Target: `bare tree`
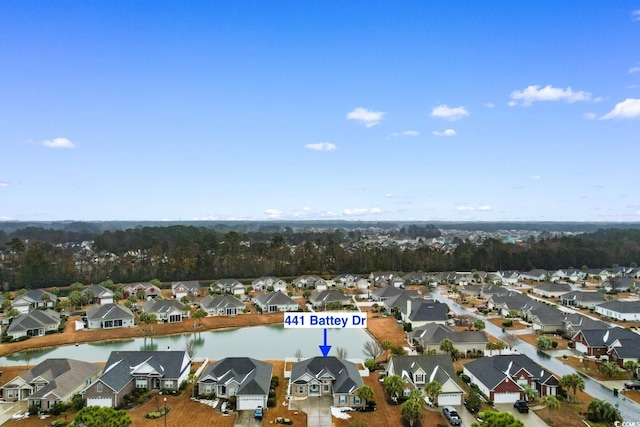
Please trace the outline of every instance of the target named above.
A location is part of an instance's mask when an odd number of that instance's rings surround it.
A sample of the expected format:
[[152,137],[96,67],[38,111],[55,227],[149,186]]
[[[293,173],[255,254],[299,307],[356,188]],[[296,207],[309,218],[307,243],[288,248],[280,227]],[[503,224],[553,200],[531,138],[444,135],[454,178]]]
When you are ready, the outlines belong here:
[[339,359],[346,359],[347,357],[347,349],[343,347],[337,347],[336,350],[336,354]]
[[303,354],[301,349],[297,349],[294,354],[294,357],[299,361],[301,361],[303,357]]
[[185,350],[190,360],[192,360],[195,354],[196,347],[195,344],[195,340],[191,339],[186,342],[185,346]]
[[500,338],[504,343],[508,345],[510,349],[520,343],[520,339],[515,335],[511,334],[503,334]]
[[363,352],[367,358],[376,359],[380,357],[384,354],[384,350],[377,341],[371,340],[364,343],[363,348]]

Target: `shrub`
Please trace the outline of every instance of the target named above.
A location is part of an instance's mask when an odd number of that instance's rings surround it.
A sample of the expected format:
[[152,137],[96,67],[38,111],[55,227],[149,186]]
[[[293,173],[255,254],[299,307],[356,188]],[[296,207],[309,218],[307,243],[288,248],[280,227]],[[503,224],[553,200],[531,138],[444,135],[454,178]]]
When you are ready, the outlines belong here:
[[463,373],[463,369],[459,369],[456,371],[456,375],[458,376],[461,376]]
[[469,384],[471,381],[469,376],[465,374],[463,374],[462,373],[461,378],[466,384]]
[[271,380],[271,386],[272,388],[276,388],[279,384],[279,376],[276,376],[274,375]]
[[35,405],[31,405],[30,407],[29,405],[28,411],[30,416],[33,416],[38,414],[40,409],[36,406]]
[[59,415],[64,412],[70,407],[66,404],[62,402],[57,402],[49,409],[49,413],[52,415]]
[[275,407],[277,402],[275,397],[269,397],[267,401],[267,406],[270,407]]
[[82,409],[85,405],[84,399],[83,399],[82,395],[78,394],[77,394],[72,397],[70,404],[70,406],[76,411],[78,411]]
[[503,321],[502,324],[503,327],[509,327],[513,326],[513,321],[511,320],[505,320],[507,321]]
[[62,419],[58,419],[51,422],[51,427],[66,427],[68,424],[68,422]]
[[558,342],[554,340],[551,343],[552,348],[557,348],[558,346]]

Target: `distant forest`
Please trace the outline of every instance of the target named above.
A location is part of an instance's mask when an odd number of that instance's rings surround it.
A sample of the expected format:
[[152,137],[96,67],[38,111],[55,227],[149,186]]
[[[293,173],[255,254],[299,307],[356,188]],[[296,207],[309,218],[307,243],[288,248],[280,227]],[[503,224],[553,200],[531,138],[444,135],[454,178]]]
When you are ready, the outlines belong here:
[[[100,231],[99,227],[83,227],[83,223],[74,223],[72,227],[48,228],[33,226],[11,230],[0,230],[0,281],[5,290],[68,285],[74,282],[97,283],[109,278],[116,282],[126,283],[157,278],[163,281],[229,278],[245,279],[269,275],[287,277],[311,274],[330,276],[346,272],[366,274],[372,271],[424,272],[485,270],[490,271],[513,269],[523,271],[538,268],[550,270],[571,267],[610,267],[616,265],[635,266],[640,258],[640,230],[607,228],[581,235],[533,240],[511,245],[489,237],[479,244],[457,239],[455,249],[448,251],[425,246],[407,250],[395,245],[363,245],[363,231],[359,228],[339,228],[323,231],[308,229],[297,231],[288,226],[265,225],[260,231],[221,231],[215,228],[189,225],[156,226]],[[396,239],[435,238],[441,234],[433,224],[419,224],[386,229],[383,233]],[[91,245],[80,246],[83,241],[92,241]]]

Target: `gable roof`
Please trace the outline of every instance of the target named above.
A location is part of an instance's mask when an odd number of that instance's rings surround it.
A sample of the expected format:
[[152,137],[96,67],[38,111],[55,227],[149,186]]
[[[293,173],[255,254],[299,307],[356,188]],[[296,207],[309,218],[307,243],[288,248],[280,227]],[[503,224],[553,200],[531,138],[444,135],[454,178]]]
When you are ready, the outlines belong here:
[[485,333],[481,331],[456,331],[447,326],[433,323],[428,323],[425,325],[414,329],[409,335],[412,338],[421,340],[425,343],[432,344],[439,344],[442,340],[447,339],[451,340],[454,344],[459,343],[487,343],[488,339]]
[[142,370],[148,371],[149,370],[166,379],[179,379],[184,370],[189,368],[190,362],[185,351],[112,351],[106,364],[102,375],[100,381],[113,390],[118,392],[124,388],[133,378],[136,373],[147,376],[149,374],[143,374]]
[[200,306],[206,309],[223,308],[238,308],[245,309],[245,304],[233,295],[219,295],[214,297],[210,295],[206,295],[200,302]]
[[16,297],[12,302],[12,306],[31,304],[39,302],[43,302],[42,296],[46,294],[49,296],[50,301],[55,303],[57,300],[57,296],[49,292],[45,291],[41,289],[32,289],[25,293]]
[[109,289],[101,285],[91,285],[82,292],[90,291],[93,295],[94,297],[99,298],[104,298],[113,297],[114,293]]
[[186,311],[184,306],[181,302],[174,300],[152,300],[145,303],[142,307],[142,312],[153,313],[157,313],[161,314],[165,313],[169,313],[177,311],[184,312]]
[[349,297],[334,289],[331,289],[323,291],[314,293],[310,296],[310,301],[320,302],[324,302],[322,303],[337,301],[346,302],[351,301]]
[[550,292],[568,292],[572,290],[571,286],[565,283],[549,282],[544,282],[534,287],[534,289]]
[[447,304],[436,302],[420,300],[411,300],[411,312],[408,316],[410,321],[441,321],[447,319],[448,308]]
[[630,330],[618,327],[614,327],[609,329],[583,329],[575,335],[580,334],[589,347],[607,347],[617,340],[623,340],[627,339],[634,340],[639,340],[640,335]]
[[612,345],[611,350],[616,352],[619,358],[627,359],[632,358],[637,359],[640,355],[640,340],[636,338],[632,339],[627,338],[625,339],[617,339]]
[[15,318],[9,326],[6,332],[9,333],[20,331],[25,331],[31,329],[36,329],[48,326],[60,324],[60,314],[54,310],[48,309],[46,310],[34,310],[28,313],[22,314]]
[[[388,370],[405,379],[410,379],[413,383],[415,374],[420,371],[426,373],[426,383],[433,381],[437,381],[440,385],[444,385],[448,380],[452,380],[456,385],[457,383],[454,367],[450,355],[414,355],[410,356],[392,356],[389,362]],[[462,389],[459,390],[462,394]]]
[[608,301],[598,305],[597,307],[608,310],[613,311],[620,313],[640,313],[640,301],[625,301],[614,299],[615,300]]
[[201,286],[199,281],[195,280],[191,280],[193,281],[183,281],[173,282],[172,285],[172,290],[173,290],[182,285],[183,286],[189,291],[191,292],[195,290],[200,290]]
[[265,305],[298,305],[298,303],[287,295],[278,290],[274,292],[270,292],[262,293],[256,296],[256,300]]
[[587,302],[598,302],[602,301],[603,302],[607,300],[604,294],[600,292],[596,292],[590,291],[592,292],[582,291],[572,291],[565,294],[561,295],[561,300],[569,300]]
[[212,381],[221,384],[225,384],[233,380],[239,384],[237,394],[240,395],[249,395],[268,394],[274,365],[254,359],[246,357],[229,357],[216,362],[208,366],[203,372],[198,382],[205,382]]
[[106,304],[89,308],[86,313],[87,320],[99,319],[108,320],[114,320],[128,318],[126,319],[134,318],[134,315],[129,308],[114,303]]
[[305,383],[302,379],[305,375],[310,375],[314,378],[318,379],[325,375],[335,378],[333,386],[334,393],[353,393],[364,384],[356,365],[352,362],[331,356],[327,357],[318,356],[296,363],[292,366],[291,379],[291,383]]
[[52,394],[61,399],[67,396],[76,389],[85,384],[88,379],[97,374],[102,370],[102,366],[95,364],[72,359],[59,358],[55,359],[47,359],[35,367],[19,376],[22,379],[27,383],[31,383],[35,380],[44,380],[47,384],[30,395],[28,399],[46,398]]
[[522,369],[526,370],[532,377],[542,383],[557,383],[557,378],[551,373],[535,362],[527,356],[522,354],[514,354],[510,355],[499,355],[488,357],[483,357],[472,361],[464,365],[466,369],[470,372],[481,382],[491,390],[492,390],[503,381],[506,376],[510,378]]

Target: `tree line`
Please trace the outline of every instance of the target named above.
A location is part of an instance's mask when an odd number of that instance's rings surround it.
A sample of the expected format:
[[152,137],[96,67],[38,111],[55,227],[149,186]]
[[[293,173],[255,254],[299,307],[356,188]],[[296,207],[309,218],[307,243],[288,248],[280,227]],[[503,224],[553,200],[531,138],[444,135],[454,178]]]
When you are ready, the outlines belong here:
[[[485,271],[575,268],[588,267],[603,268],[619,265],[635,266],[640,258],[640,229],[602,229],[593,233],[528,241],[512,244],[489,237],[480,243],[458,240],[454,250],[423,246],[408,249],[394,244],[375,246],[362,244],[366,231],[338,229],[323,231],[306,230],[294,231],[288,227],[277,232],[220,232],[210,228],[191,226],[169,226],[165,227],[146,227],[97,233],[86,231],[63,231],[66,235],[42,229],[17,230],[11,233],[0,232],[0,282],[5,290],[51,286],[65,286],[73,282],[98,283],[108,278],[123,283],[159,278],[163,281],[213,279],[231,277],[239,279],[270,275],[285,277],[313,274],[329,276],[348,272],[366,274],[372,271],[424,272],[481,270]],[[432,225],[398,228],[387,233],[396,238],[411,238],[440,235]],[[79,242],[91,240],[89,247]]]

